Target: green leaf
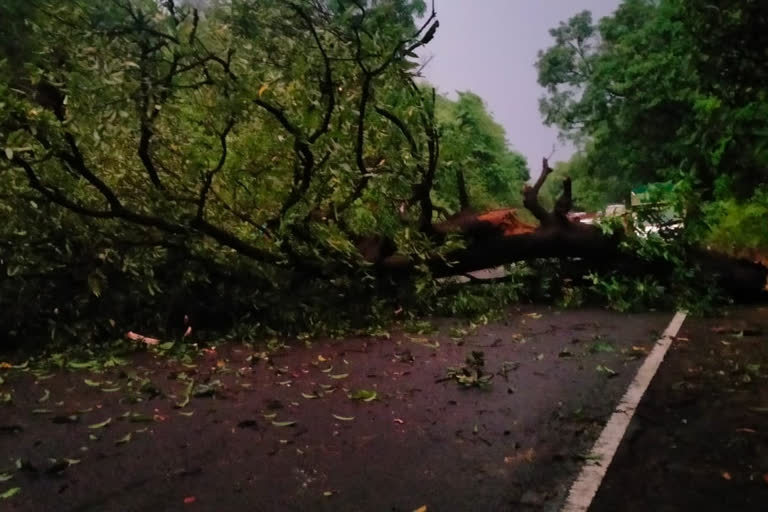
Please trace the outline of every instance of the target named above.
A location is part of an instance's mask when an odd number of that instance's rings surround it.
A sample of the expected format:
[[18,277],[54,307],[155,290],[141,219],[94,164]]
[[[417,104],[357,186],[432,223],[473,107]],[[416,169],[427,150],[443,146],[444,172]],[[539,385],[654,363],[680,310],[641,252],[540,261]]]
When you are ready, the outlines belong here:
[[296,423],[296,421],[272,421],[272,425],[276,427],[285,427],[294,426]]
[[89,429],[100,429],[105,427],[111,423],[112,419],[113,418],[108,418],[102,422],[93,424],[88,426]]
[[589,350],[592,353],[606,353],[615,352],[615,347],[609,342],[599,342],[592,345]]
[[157,344],[157,348],[161,351],[168,351],[172,349],[175,345],[175,342],[171,341],[167,342],[165,342],[158,345]]
[[316,394],[311,394],[303,393],[302,391],[301,395],[306,399],[314,399],[321,398]]
[[13,487],[15,488],[11,488],[4,492],[0,494],[0,499],[8,499],[16,495],[21,491],[21,487]]
[[6,147],[4,151],[5,151],[5,154],[8,160],[12,160],[14,155],[14,154],[13,150],[9,147]]
[[186,407],[189,403],[193,388],[195,383],[194,379],[191,379],[187,384],[185,391],[184,398],[179,402],[175,404],[174,408],[182,408]]
[[4,482],[9,480],[13,478],[13,474],[11,473],[0,473],[0,482]]
[[116,440],[114,444],[118,446],[121,445],[125,444],[131,441],[132,437],[132,433],[129,432],[124,436],[117,440]]
[[188,417],[194,415],[195,411],[193,410],[191,411],[179,411],[179,414],[183,416],[187,416]]
[[102,281],[100,276],[96,272],[92,272],[94,273],[89,274],[87,280],[90,291],[92,292],[95,297],[100,297],[102,293]]
[[374,401],[377,397],[377,391],[367,390],[361,389],[349,394],[348,397],[354,400],[360,400],[366,402]]
[[356,418],[354,417],[341,416],[336,414],[332,414],[333,417],[338,420],[347,422],[352,421]]
[[198,398],[207,397],[211,397],[215,395],[217,391],[222,385],[221,381],[215,380],[205,384],[198,384],[192,392],[192,396]]
[[344,373],[340,374],[333,374],[329,375],[330,378],[338,380],[347,378],[350,375],[347,373]]
[[181,401],[175,404],[174,408],[183,408],[187,406],[189,404],[190,400],[190,395],[188,392]]
[[94,367],[97,365],[96,361],[79,362],[77,361],[69,361],[67,364],[68,367],[72,369],[85,369]]
[[596,365],[596,370],[601,373],[605,373],[609,378],[613,377],[618,376],[618,372],[617,372],[606,366],[602,365]]
[[85,378],[87,379],[84,379],[84,383],[88,386],[93,387],[97,387],[101,386],[101,382],[96,381],[89,379]]
[[101,388],[101,391],[107,393],[111,393],[115,392],[120,391],[121,388],[118,386],[119,387]]

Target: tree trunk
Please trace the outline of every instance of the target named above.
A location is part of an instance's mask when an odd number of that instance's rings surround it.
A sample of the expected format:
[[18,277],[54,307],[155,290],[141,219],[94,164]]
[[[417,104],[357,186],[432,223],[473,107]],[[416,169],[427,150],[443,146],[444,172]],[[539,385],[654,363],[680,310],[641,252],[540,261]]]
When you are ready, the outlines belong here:
[[[538,202],[538,192],[552,170],[544,158],[542,172],[536,183],[524,189],[524,205],[539,221],[539,226],[530,225],[519,220],[514,209],[502,209],[478,213],[469,209],[465,191],[460,188],[464,209],[446,220],[433,226],[431,230],[439,236],[451,233],[459,233],[467,238],[467,246],[450,254],[445,258],[435,258],[428,264],[435,278],[459,275],[520,261],[541,258],[565,258],[582,260],[584,264],[575,266],[583,273],[578,278],[591,269],[616,270],[626,275],[638,276],[648,274],[672,277],[675,267],[661,258],[651,261],[620,251],[620,242],[627,237],[625,233],[606,234],[599,227],[570,220],[568,214],[572,204],[570,179],[565,179],[563,192],[551,213],[547,211]],[[768,298],[768,268],[758,263],[709,251],[691,249],[687,255],[690,265],[699,267],[705,274],[715,277],[719,286],[736,300],[750,300]],[[382,270],[401,274],[413,271],[413,264],[408,258],[396,253],[378,255],[374,260],[371,254],[366,254],[368,260],[375,261]]]

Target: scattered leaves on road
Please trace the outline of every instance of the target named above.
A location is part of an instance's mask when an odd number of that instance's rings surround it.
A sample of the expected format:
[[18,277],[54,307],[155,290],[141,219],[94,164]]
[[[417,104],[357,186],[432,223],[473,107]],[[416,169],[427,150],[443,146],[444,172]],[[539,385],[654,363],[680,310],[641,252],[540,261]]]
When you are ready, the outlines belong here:
[[596,366],[596,370],[597,372],[606,374],[608,378],[612,378],[617,376],[620,374],[619,373],[604,365],[598,365]]
[[107,418],[107,419],[101,422],[89,425],[88,428],[91,429],[101,429],[105,427],[111,423],[112,419],[113,418]]
[[18,487],[13,487],[15,488],[11,488],[6,491],[2,493],[0,493],[0,499],[8,499],[14,496],[20,492],[22,488]]
[[126,444],[131,441],[132,437],[132,433],[129,432],[129,433],[117,440],[116,440],[114,444],[118,446]]
[[361,389],[347,394],[350,399],[363,401],[368,402],[375,400],[378,396],[376,391]]

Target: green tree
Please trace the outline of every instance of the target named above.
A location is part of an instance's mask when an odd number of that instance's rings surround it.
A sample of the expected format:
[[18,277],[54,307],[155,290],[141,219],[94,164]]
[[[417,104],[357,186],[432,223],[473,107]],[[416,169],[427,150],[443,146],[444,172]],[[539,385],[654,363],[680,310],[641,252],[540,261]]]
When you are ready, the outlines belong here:
[[768,26],[768,5],[758,1],[712,3],[702,0],[625,0],[613,15],[595,23],[588,12],[581,13],[551,31],[556,44],[540,54],[538,62],[539,82],[548,90],[540,105],[545,121],[560,128],[562,135],[573,139],[584,148],[585,167],[595,183],[619,183],[625,195],[638,184],[670,180],[677,183],[693,230],[702,235],[715,220],[702,215],[701,199],[746,201],[768,178],[766,159],[768,135],[760,123],[766,118],[766,69],[761,65]]
[[[434,100],[413,82],[413,52],[432,38],[438,25],[433,14],[421,28],[413,25],[413,15],[423,12],[424,2],[400,0],[388,2],[249,0],[213,3],[203,12],[181,3],[138,0],[58,2],[13,0],[2,5],[12,25],[0,41],[0,144],[2,148],[0,209],[12,216],[0,229],[4,250],[0,264],[5,275],[3,299],[4,325],[23,317],[27,325],[56,324],[56,315],[83,315],[105,306],[107,299],[131,289],[133,305],[157,294],[167,296],[178,283],[190,281],[216,288],[211,275],[248,275],[252,310],[272,306],[295,279],[309,290],[316,282],[339,287],[363,281],[333,278],[368,270],[354,243],[369,232],[410,239],[404,252],[429,240],[407,235],[415,228],[428,226],[433,216],[430,193],[437,173],[438,142],[433,120]],[[20,307],[39,304],[43,321],[8,306],[23,297]],[[396,209],[405,199],[417,206],[403,218]],[[62,301],[61,290],[74,289],[76,300]],[[18,54],[19,40],[28,54]]]
[[546,208],[554,207],[556,199],[561,194],[563,180],[568,176],[573,182],[572,189],[574,210],[594,212],[602,211],[608,204],[625,203],[628,199],[625,187],[616,177],[610,176],[598,178],[590,174],[586,154],[577,152],[569,161],[555,164],[553,172],[544,184],[540,192],[540,198],[542,205]]
[[460,209],[458,175],[462,173],[472,206],[478,208],[487,208],[501,206],[520,206],[522,200],[520,192],[524,184],[529,178],[527,163],[524,157],[510,148],[504,128],[495,121],[480,97],[470,92],[459,92],[456,102],[444,97],[438,97],[436,115],[440,130],[442,151],[440,157],[441,172],[436,185],[436,193],[441,204],[453,212]]

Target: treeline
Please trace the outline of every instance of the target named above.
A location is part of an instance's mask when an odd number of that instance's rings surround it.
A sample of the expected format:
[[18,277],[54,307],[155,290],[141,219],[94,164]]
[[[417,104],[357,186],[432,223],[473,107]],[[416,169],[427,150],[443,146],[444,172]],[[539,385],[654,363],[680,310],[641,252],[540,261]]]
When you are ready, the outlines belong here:
[[550,31],[555,44],[539,54],[537,65],[540,83],[547,90],[539,105],[546,122],[559,128],[562,135],[574,141],[582,150],[560,170],[573,177],[575,201],[593,210],[609,203],[626,201],[631,189],[660,181],[674,185],[673,200],[688,221],[688,234],[704,243],[735,252],[768,253],[768,109],[768,67],[765,63],[768,40],[768,3],[760,0],[728,0],[717,2],[702,0],[624,0],[614,14],[597,21],[585,10]]

